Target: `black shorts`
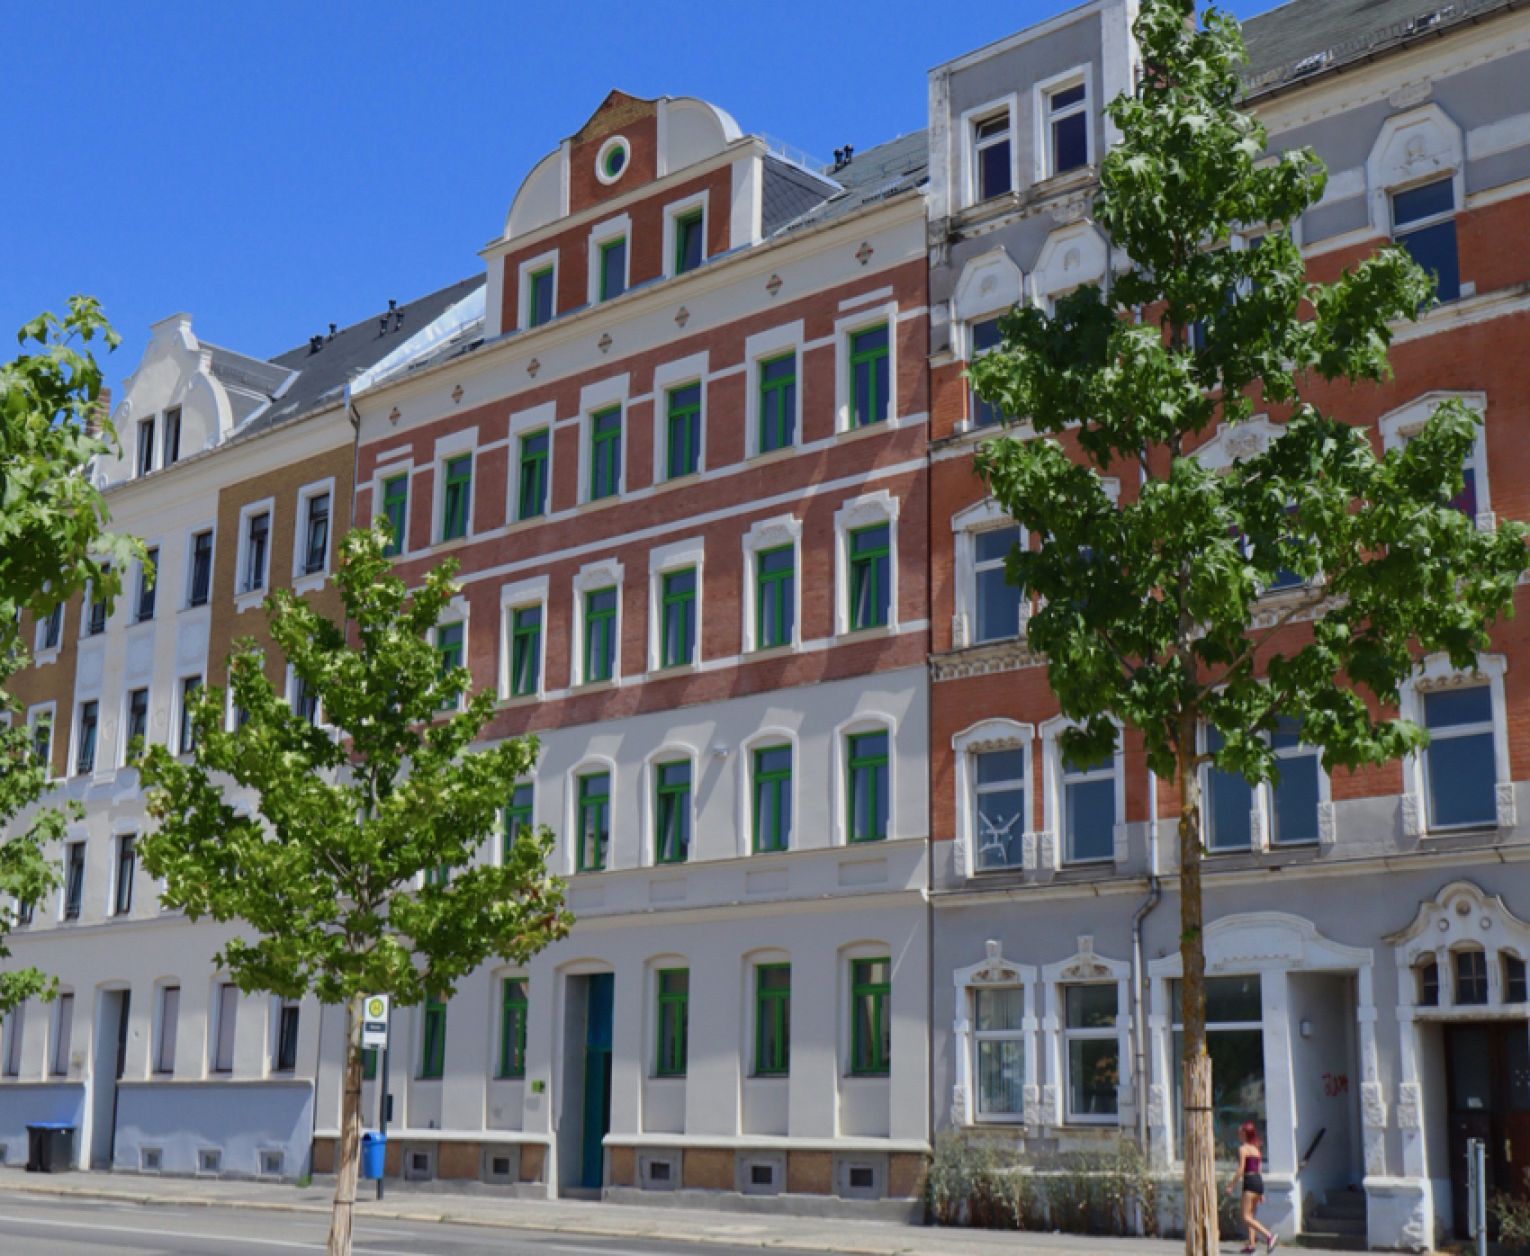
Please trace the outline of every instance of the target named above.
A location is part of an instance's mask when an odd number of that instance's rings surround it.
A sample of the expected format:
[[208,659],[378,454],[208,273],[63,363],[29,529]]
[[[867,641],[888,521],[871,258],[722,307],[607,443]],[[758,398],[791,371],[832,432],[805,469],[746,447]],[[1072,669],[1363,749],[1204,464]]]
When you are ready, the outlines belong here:
[[1261,1173],[1245,1173],[1243,1180],[1243,1192],[1252,1193],[1262,1197],[1265,1192]]

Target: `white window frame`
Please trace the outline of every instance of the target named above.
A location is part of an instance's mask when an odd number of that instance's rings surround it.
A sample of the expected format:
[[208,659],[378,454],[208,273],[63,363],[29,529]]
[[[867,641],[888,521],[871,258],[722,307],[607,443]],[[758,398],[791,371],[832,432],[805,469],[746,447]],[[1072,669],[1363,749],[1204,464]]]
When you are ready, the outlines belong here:
[[86,694],[76,697],[71,734],[66,776],[71,777],[83,774],[78,771],[79,754],[83,737],[83,707],[94,702],[96,708],[95,744],[90,775],[94,776],[100,772],[102,764],[102,740],[103,728],[101,698],[99,694]]
[[[953,971],[956,994],[956,1073],[952,1096],[951,1118],[954,1125],[1008,1126],[1039,1123],[1038,1036],[1040,1025],[1037,1009],[1038,970],[1033,966],[1015,964],[1003,958],[1001,942],[992,939],[985,944],[986,958],[977,964]],[[983,1040],[1017,1040],[1023,1043],[1025,1062],[1024,1109],[1023,1113],[983,1115],[979,1112],[978,1043]],[[1021,1030],[980,1034],[976,1027],[976,995],[980,990],[1020,987],[1025,1010]]]
[[[704,760],[701,749],[680,741],[668,741],[645,757],[643,768],[644,786],[640,809],[640,831],[639,866],[660,869],[681,869],[697,861],[697,850],[700,838],[699,823],[698,787]],[[660,863],[657,858],[658,821],[657,804],[658,770],[661,764],[683,761],[689,763],[691,774],[690,799],[690,842],[686,860],[679,863]]]
[[707,249],[706,236],[710,219],[709,194],[706,188],[665,206],[664,213],[664,263],[663,274],[666,279],[676,278],[679,273],[676,269],[676,249],[678,241],[678,219],[690,211],[700,208],[702,212],[703,253],[702,259],[696,270],[703,269],[711,255]]
[[[299,686],[297,674],[292,664],[288,663],[285,670],[285,683],[284,696],[286,702],[293,714],[300,715],[296,707]],[[326,727],[322,702],[316,695],[315,702],[315,715],[313,726],[317,728]]]
[[[653,548],[649,554],[649,606],[647,642],[647,670],[651,673],[677,674],[699,670],[703,655],[703,633],[705,541],[703,537],[692,537]],[[694,657],[689,663],[664,667],[662,662],[663,606],[663,583],[665,575],[694,568],[696,579],[695,604],[695,641]]]
[[[572,637],[573,653],[570,660],[570,689],[576,689],[618,685],[622,678],[622,638],[624,622],[624,563],[615,559],[607,559],[583,565],[572,580]],[[616,588],[615,647],[611,678],[606,680],[590,681],[585,678],[585,594],[611,586]]]
[[[1446,656],[1438,654],[1427,657],[1401,689],[1400,715],[1424,727],[1424,693],[1445,689],[1487,686],[1490,690],[1495,774],[1495,799],[1498,828],[1512,828],[1516,823],[1515,787],[1511,775],[1504,675],[1507,669],[1507,657],[1497,654],[1478,655],[1476,672],[1461,672],[1454,668]],[[1427,748],[1403,757],[1403,827],[1405,836],[1416,837],[1451,834],[1469,830],[1454,828],[1437,828],[1430,823],[1425,755]]]
[[517,327],[522,332],[534,330],[530,321],[531,301],[531,278],[533,274],[549,268],[552,268],[553,308],[548,321],[537,326],[546,326],[558,317],[557,303],[559,250],[555,248],[519,263],[517,281],[519,297],[517,307]]
[[1014,521],[994,499],[987,498],[953,515],[951,521],[955,551],[954,606],[952,624],[952,646],[958,649],[982,645],[995,645],[1024,639],[1032,602],[1022,593],[1015,635],[984,642],[976,642],[978,565],[976,555],[976,538],[979,533],[1013,527],[1019,527],[1021,544],[1028,547],[1029,539],[1026,529]]
[[[159,430],[157,415],[152,414],[145,418],[138,420],[135,427],[136,435],[133,469],[134,477],[138,478],[152,473],[159,467],[159,451],[157,445],[157,438]],[[149,456],[144,459],[145,451]]]
[[[1043,758],[1043,793],[1044,829],[1051,839],[1050,846],[1058,868],[1094,867],[1123,862],[1128,855],[1125,789],[1124,728],[1116,721],[1116,750],[1106,766],[1095,767],[1087,772],[1069,774],[1066,769],[1059,736],[1064,730],[1077,726],[1076,722],[1060,715],[1040,724]],[[1113,783],[1115,818],[1112,835],[1112,854],[1107,857],[1082,860],[1068,860],[1066,846],[1066,785],[1071,774],[1089,782],[1109,777]]]
[[[1274,782],[1265,781],[1251,786],[1251,844],[1248,851],[1260,852],[1311,847],[1315,843],[1298,841],[1274,842]],[[1327,846],[1334,840],[1334,813],[1329,775],[1322,765],[1320,749],[1304,742],[1297,747],[1273,751],[1278,760],[1317,755],[1317,778],[1318,790],[1317,817],[1319,836],[1317,844]],[[1209,824],[1210,811],[1205,801],[1209,798],[1209,777],[1214,768],[1209,762],[1202,762],[1198,768],[1202,798],[1201,818],[1204,847],[1208,856],[1247,854],[1241,847],[1211,847]],[[1205,754],[1209,745],[1209,725],[1203,722],[1197,732],[1197,751]]]
[[[861,637],[896,634],[899,627],[899,518],[901,501],[884,488],[847,500],[835,513],[835,635]],[[878,626],[852,630],[850,626],[851,558],[851,533],[867,527],[884,525],[889,529],[889,600],[887,624]]]
[[591,226],[587,243],[587,305],[594,306],[602,303],[600,292],[601,268],[601,246],[618,238],[624,238],[626,242],[624,261],[624,295],[631,290],[631,267],[633,248],[632,222],[629,214],[624,213]]
[[[630,375],[621,373],[581,387],[578,423],[579,446],[578,489],[576,500],[582,506],[599,506],[621,501],[629,490],[628,459],[630,455],[630,412],[629,395]],[[598,499],[591,498],[591,472],[593,461],[593,420],[595,413],[614,407],[620,407],[621,445],[616,492]]]
[[17,1078],[21,1076],[25,1034],[25,1018],[27,1003],[23,1002],[13,1008],[4,1021],[5,1040],[4,1049],[4,1077],[9,1078]]
[[1036,121],[1035,147],[1036,165],[1036,181],[1041,182],[1058,177],[1052,122],[1051,99],[1053,95],[1079,85],[1084,86],[1084,99],[1080,104],[1067,107],[1060,117],[1068,118],[1082,111],[1086,119],[1086,161],[1084,166],[1063,173],[1062,177],[1072,176],[1079,177],[1097,163],[1096,140],[1094,133],[1094,93],[1092,65],[1085,63],[1036,83],[1033,88],[1033,111]]
[[[507,526],[542,523],[552,516],[554,509],[554,470],[556,463],[556,445],[557,405],[553,400],[510,414],[507,436]],[[545,508],[542,514],[524,519],[519,515],[520,495],[520,459],[522,438],[544,430],[548,436],[548,448],[546,464],[547,490]]]
[[[132,830],[113,831],[111,839],[111,864],[107,880],[107,893],[106,916],[114,919],[131,917],[136,900],[136,878],[140,868],[139,851],[139,834]],[[134,882],[130,889],[130,901],[126,912],[118,912],[118,902],[120,882],[122,843],[126,840],[134,843]]]
[[[736,828],[737,856],[767,858],[801,848],[798,840],[801,758],[799,732],[779,723],[759,729],[742,742],[739,749],[739,772],[742,779]],[[792,830],[786,849],[779,852],[755,852],[753,848],[753,820],[755,773],[755,754],[757,750],[784,745],[790,746],[791,757],[792,807]],[[719,747],[714,744],[713,753],[717,755]]]
[[695,475],[702,475],[707,469],[708,394],[709,355],[706,350],[660,364],[654,368],[652,389],[653,435],[653,483],[656,487],[688,482],[690,477],[671,478],[667,476],[668,430],[668,395],[671,390],[694,383],[698,386],[700,397],[700,436]]
[[[161,469],[166,468],[180,461],[183,455],[181,448],[181,438],[184,431],[182,405],[166,406],[160,417],[160,428],[159,453]],[[173,429],[175,433],[176,456],[172,459],[169,455],[170,451],[170,435]],[[172,428],[172,417],[174,421]]]
[[471,602],[460,592],[444,607],[441,616],[430,631],[430,645],[439,653],[437,634],[441,628],[460,624],[462,631],[462,653],[461,666],[467,669],[470,675],[469,684],[458,699],[457,705],[441,714],[446,714],[463,709],[474,690],[471,662]]
[[70,1076],[74,1022],[77,1017],[76,994],[72,989],[63,989],[58,992],[50,1021],[50,1035],[47,1065],[47,1077],[66,1077]]
[[955,786],[955,815],[953,855],[957,873],[967,879],[1007,874],[1034,867],[1037,834],[1029,829],[1022,829],[1022,862],[1018,865],[979,871],[978,856],[981,842],[975,826],[976,785],[975,755],[992,751],[1022,750],[1024,759],[1025,814],[1021,818],[1024,825],[1032,824],[1035,813],[1033,783],[1033,744],[1036,733],[1034,725],[1003,718],[990,718],[978,721],[952,737]]
[[[501,646],[497,682],[498,699],[502,702],[520,702],[541,700],[547,693],[547,645],[549,626],[549,576],[543,575],[503,586],[500,591]],[[511,691],[513,659],[513,632],[515,611],[536,607],[542,612],[536,687],[532,695],[513,695]]]
[[[205,610],[212,602],[215,588],[217,533],[216,521],[208,521],[188,528],[184,534],[184,584],[180,610]],[[194,605],[191,600],[194,585],[195,563],[195,540],[198,535],[205,532],[210,534],[208,595],[205,601]]]
[[[961,139],[961,207],[968,208],[988,203],[979,198],[977,127],[1002,113],[1007,115],[1010,153],[1010,191],[1004,195],[1015,195],[1020,189],[1019,150],[1019,95],[1011,92],[961,112],[959,123]],[[999,197],[989,198],[996,202]]]
[[[897,722],[893,716],[875,711],[862,711],[836,725],[833,731],[833,813],[830,831],[832,846],[850,849],[874,847],[897,840],[901,833],[899,825],[901,818],[898,796],[901,761]],[[888,808],[886,834],[880,841],[850,842],[848,827],[849,795],[849,743],[852,736],[881,732],[886,734],[888,743]],[[797,796],[796,760],[794,755],[794,804]]]
[[[1043,1103],[1053,1125],[1129,1126],[1133,1110],[1130,1099],[1135,1093],[1133,1069],[1130,993],[1131,963],[1112,960],[1094,953],[1092,936],[1080,937],[1078,952],[1069,959],[1041,968],[1045,1002],[1044,1023],[1047,1033],[1048,1074],[1052,1082],[1044,1088]],[[1100,1039],[1115,1036],[1118,1054],[1117,1110],[1116,1114],[1072,1114],[1068,1043],[1078,1037]],[[1069,985],[1115,985],[1117,997],[1117,1022],[1113,1032],[1097,1030],[1067,1030],[1064,988]]]
[[[562,876],[573,877],[603,874],[621,866],[616,859],[619,830],[617,819],[619,812],[619,778],[616,760],[606,755],[586,754],[565,774],[565,793],[564,808],[565,822],[562,863]],[[608,777],[609,834],[606,864],[599,872],[579,873],[578,868],[578,847],[582,837],[579,825],[580,778],[604,772]]]
[[151,743],[151,737],[153,688],[152,684],[130,685],[123,689],[120,722],[121,734],[119,738],[116,757],[121,767],[126,768],[131,734],[131,699],[133,693],[142,690],[146,693],[146,711],[144,737],[144,746],[146,750]]
[[[898,377],[899,356],[898,351],[898,302],[894,300],[877,306],[859,310],[836,320],[834,327],[835,365],[835,429],[837,433],[865,432],[895,429],[900,425]],[[881,325],[886,325],[888,337],[888,381],[887,416],[885,420],[860,428],[851,427],[851,343],[854,335]]]
[[[801,319],[746,336],[744,352],[746,368],[745,419],[746,439],[744,460],[786,456],[797,451],[804,444],[803,417],[805,323]],[[765,361],[785,356],[790,351],[795,361],[794,412],[794,440],[780,449],[762,452],[760,395],[762,366]]]
[[302,1025],[302,1000],[272,995],[268,1007],[268,1036],[266,1059],[266,1072],[268,1076],[280,1078],[295,1076],[298,1072],[298,1060],[294,1059],[294,1066],[290,1069],[278,1068],[282,1013],[287,1008],[295,1008],[298,1012],[299,1036],[298,1041],[301,1045]]
[[[241,612],[258,606],[271,588],[273,554],[276,526],[275,497],[267,497],[247,504],[240,508],[238,528],[238,542],[235,571],[235,597],[237,610]],[[262,512],[268,516],[268,530],[265,549],[263,579],[258,586],[246,586],[247,565],[249,560],[250,540],[250,522]]]
[[[214,1076],[233,1076],[237,1067],[237,1037],[241,995],[236,985],[222,974],[215,976],[211,982],[212,1002],[212,1013],[208,1018],[208,1045],[207,1072]],[[225,1021],[228,1021],[228,1065],[225,1069],[221,1064],[223,1057],[221,1050],[225,1033]]]
[[[473,519],[481,486],[477,461],[478,431],[477,427],[469,427],[440,437],[435,441],[432,458],[432,518],[430,545],[437,546],[447,544],[460,545],[473,539],[475,532]],[[445,490],[446,464],[464,455],[470,457],[470,487],[465,533],[449,542],[444,539],[445,515]],[[415,482],[411,479],[410,488],[413,494]]]
[[[306,485],[298,490],[295,517],[292,570],[293,592],[300,593],[321,588],[328,577],[332,565],[331,554],[336,545],[337,503],[334,476]],[[310,504],[313,500],[325,494],[330,498],[324,561],[318,572],[305,573],[305,563]]]
[[148,564],[147,555],[151,553],[164,554],[164,543],[159,539],[140,538],[144,543],[146,555],[145,559],[135,560],[131,566],[131,585],[124,588],[124,596],[130,591],[133,603],[129,627],[151,622],[158,613],[161,605],[159,596],[163,589],[163,563],[156,560],[154,575],[154,612],[147,616],[141,615],[144,587],[144,578]]
[[34,626],[34,644],[32,663],[35,668],[57,661],[67,630],[67,602],[59,602],[56,607],[59,618],[59,628],[57,642],[53,647],[44,647],[46,622],[50,615],[37,616]]
[[1385,452],[1403,448],[1411,437],[1419,432],[1441,403],[1456,399],[1476,413],[1481,420],[1467,464],[1473,472],[1478,507],[1474,522],[1479,531],[1492,531],[1496,525],[1496,517],[1492,508],[1489,483],[1489,463],[1486,446],[1487,400],[1485,392],[1432,390],[1382,416],[1378,421]]
[[198,690],[207,683],[205,673],[182,674],[176,677],[173,703],[171,735],[175,738],[172,753],[177,758],[193,752],[183,749],[183,740],[181,736],[183,721],[187,718],[185,698],[187,681],[195,678],[198,682]]
[[757,556],[762,552],[791,545],[793,550],[793,624],[791,640],[788,644],[769,648],[771,654],[800,652],[802,645],[801,603],[802,599],[802,521],[795,516],[785,515],[757,521],[747,530],[742,539],[744,570],[742,608],[742,652],[747,655],[759,652],[757,628]]
[[29,748],[35,744],[35,730],[38,723],[45,715],[49,721],[49,753],[45,767],[48,781],[56,779],[53,770],[53,761],[56,751],[58,731],[56,699],[30,705],[26,711],[26,722]]
[[[178,1043],[180,1002],[182,987],[175,982],[165,981],[157,984],[155,988],[155,997],[151,1067],[151,1074],[160,1077],[174,1077],[176,1049]],[[168,1005],[171,990],[175,993],[175,1006],[172,1010]],[[167,1043],[169,1047],[169,1067],[165,1068]]]

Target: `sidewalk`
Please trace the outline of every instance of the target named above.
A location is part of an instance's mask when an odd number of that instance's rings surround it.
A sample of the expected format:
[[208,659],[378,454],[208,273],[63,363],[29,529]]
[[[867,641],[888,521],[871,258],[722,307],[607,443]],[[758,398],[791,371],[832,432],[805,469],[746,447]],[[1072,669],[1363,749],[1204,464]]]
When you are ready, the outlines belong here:
[[[372,1184],[364,1182],[357,1210],[359,1217],[414,1221],[435,1221],[483,1227],[689,1243],[712,1243],[829,1253],[839,1256],[994,1256],[1033,1252],[1108,1253],[1112,1256],[1169,1256],[1184,1249],[1177,1241],[911,1227],[890,1223],[574,1201],[511,1200],[485,1196],[416,1191],[391,1186],[383,1203],[370,1198]],[[0,1194],[96,1199],[153,1206],[226,1208],[319,1213],[329,1212],[331,1188],[80,1172],[42,1176],[0,1170]]]

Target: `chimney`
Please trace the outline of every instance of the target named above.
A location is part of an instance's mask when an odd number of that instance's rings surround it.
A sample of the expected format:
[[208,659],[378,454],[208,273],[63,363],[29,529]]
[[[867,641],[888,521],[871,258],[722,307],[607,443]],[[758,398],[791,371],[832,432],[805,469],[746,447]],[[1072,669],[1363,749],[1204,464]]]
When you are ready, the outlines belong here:
[[324,337],[321,335],[310,335],[309,348],[310,354],[316,354],[322,349],[324,342]]
[[337,324],[333,321],[328,324],[329,330],[328,339],[333,339],[337,333]]
[[112,392],[108,386],[103,385],[93,406],[88,407],[83,417],[86,435],[97,435],[103,430],[105,423],[110,417],[112,405]]

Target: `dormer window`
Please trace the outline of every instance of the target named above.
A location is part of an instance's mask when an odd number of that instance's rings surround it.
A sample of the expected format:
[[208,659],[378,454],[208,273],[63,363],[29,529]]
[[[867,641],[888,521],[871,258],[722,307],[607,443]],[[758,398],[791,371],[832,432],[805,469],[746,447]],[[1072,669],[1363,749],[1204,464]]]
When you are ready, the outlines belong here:
[[975,200],[983,201],[1009,193],[1013,187],[1012,164],[1012,136],[1009,110],[1005,109],[974,122],[973,140]]

